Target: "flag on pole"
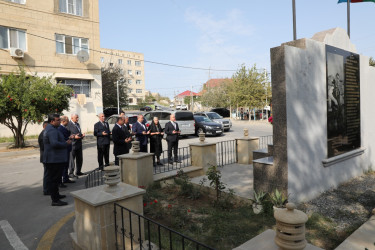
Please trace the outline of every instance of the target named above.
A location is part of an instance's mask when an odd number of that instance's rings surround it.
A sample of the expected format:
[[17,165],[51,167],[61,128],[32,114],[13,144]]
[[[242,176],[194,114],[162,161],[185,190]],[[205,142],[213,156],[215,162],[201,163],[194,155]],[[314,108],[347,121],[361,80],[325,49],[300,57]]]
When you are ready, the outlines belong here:
[[[374,2],[375,4],[375,0],[352,0],[349,2],[354,3],[369,2]],[[346,0],[339,0],[338,3],[345,3],[348,1]]]

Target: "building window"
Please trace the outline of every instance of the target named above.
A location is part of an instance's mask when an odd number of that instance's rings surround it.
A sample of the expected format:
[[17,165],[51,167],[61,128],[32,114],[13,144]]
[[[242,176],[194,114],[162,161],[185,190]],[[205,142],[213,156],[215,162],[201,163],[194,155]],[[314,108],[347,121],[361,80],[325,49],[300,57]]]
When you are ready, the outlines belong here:
[[130,65],[131,65],[131,60],[127,60],[127,64]]
[[136,89],[136,93],[142,93],[142,89]]
[[19,48],[25,51],[26,49],[26,35],[25,31],[6,27],[0,26],[0,48],[4,49],[15,48]]
[[75,95],[80,94],[84,94],[87,96],[85,97],[90,97],[91,89],[91,82],[90,80],[72,79],[59,79],[56,81],[60,84],[62,84],[68,86],[72,88],[74,92],[73,94]]
[[26,0],[5,0],[7,1],[20,4],[25,4],[26,2]]
[[120,69],[119,71],[121,75],[124,75],[124,69]]
[[123,62],[122,59],[118,59],[118,64],[122,65]]
[[128,90],[128,93],[132,93],[132,89],[130,87]]
[[109,63],[109,66],[112,67],[113,67],[113,63]]
[[128,74],[131,75],[132,75],[132,70],[128,70]]
[[142,81],[140,80],[136,80],[136,84],[141,84]]
[[133,98],[129,98],[128,100],[129,104],[133,103]]
[[141,71],[139,70],[138,70],[135,72],[137,73],[135,74],[140,76],[141,75]]
[[141,66],[141,61],[135,61],[135,66]]
[[56,34],[56,52],[60,54],[74,54],[74,55],[78,53],[78,51],[83,50],[89,52],[89,48],[88,39],[86,38],[80,38]]
[[82,1],[84,0],[59,0],[59,6],[60,12],[74,15],[81,16],[82,16],[83,11],[82,10]]
[[142,103],[142,99],[141,98],[137,98],[137,103]]
[[102,57],[100,59],[102,64],[103,62],[104,64],[104,57]]
[[132,84],[132,79],[128,79],[128,84]]

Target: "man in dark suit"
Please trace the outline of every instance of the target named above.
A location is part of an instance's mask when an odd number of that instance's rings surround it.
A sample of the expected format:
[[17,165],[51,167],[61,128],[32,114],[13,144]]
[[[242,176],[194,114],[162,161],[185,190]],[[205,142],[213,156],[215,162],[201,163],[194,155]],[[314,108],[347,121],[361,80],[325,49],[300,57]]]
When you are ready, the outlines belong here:
[[[68,174],[69,164],[70,160],[70,156],[72,148],[72,145],[70,144],[67,149],[67,161],[62,171],[62,182],[59,186],[63,188],[68,187],[63,183],[75,183],[75,182],[70,180]],[[58,129],[63,135],[66,141],[70,138],[72,139],[74,136],[75,135],[71,136],[71,132],[66,128],[69,122],[69,120],[67,116],[62,116],[60,117],[61,123]]]
[[178,156],[178,147],[179,135],[181,132],[179,129],[178,123],[176,122],[175,115],[171,113],[170,117],[170,121],[165,125],[164,133],[168,136],[166,138],[168,145],[168,160],[169,164],[173,164],[172,157],[172,148],[173,150],[174,158],[174,162],[180,163],[182,161],[179,161]]
[[71,116],[71,120],[68,125],[67,128],[71,133],[75,135],[75,136],[72,143],[72,149],[70,157],[69,168],[69,175],[70,177],[74,177],[74,170],[76,167],[76,176],[85,175],[81,172],[83,161],[82,144],[82,140],[85,136],[86,135],[81,133],[81,131],[80,126],[78,122],[79,118],[78,114],[72,114]]
[[148,135],[149,133],[145,124],[144,123],[144,119],[143,115],[138,115],[137,120],[132,126],[132,130],[135,135],[137,139],[140,143],[140,152],[146,152],[147,154]]
[[104,170],[103,159],[104,156],[105,166],[109,166],[109,160],[110,140],[110,133],[109,124],[105,121],[105,117],[103,113],[100,113],[98,117],[99,117],[99,122],[97,122],[94,126],[94,134],[97,138],[97,150],[98,158],[99,170]]
[[65,141],[63,134],[57,129],[60,125],[60,116],[57,114],[52,114],[48,116],[48,121],[49,123],[46,127],[45,131],[43,134],[44,151],[43,154],[43,163],[45,164],[47,171],[47,188],[51,195],[52,202],[51,206],[62,206],[67,205],[67,202],[62,201],[59,199],[65,198],[65,195],[60,195],[58,186],[61,181],[61,176],[62,170],[67,160],[67,149],[68,145],[72,143],[70,139]]
[[38,142],[40,150],[40,161],[43,165],[44,169],[43,178],[43,194],[46,195],[50,195],[47,188],[46,175],[46,168],[44,163],[43,162],[44,142],[43,144],[43,134],[48,123],[47,121],[44,121],[42,127],[43,125],[43,129],[41,132],[38,137]]
[[117,122],[113,128],[112,133],[112,138],[114,145],[113,153],[115,156],[115,165],[119,165],[119,160],[118,155],[125,154],[129,153],[129,143],[130,145],[132,139],[131,135],[128,131],[123,129],[124,122],[124,118],[120,116],[120,117],[117,118]]

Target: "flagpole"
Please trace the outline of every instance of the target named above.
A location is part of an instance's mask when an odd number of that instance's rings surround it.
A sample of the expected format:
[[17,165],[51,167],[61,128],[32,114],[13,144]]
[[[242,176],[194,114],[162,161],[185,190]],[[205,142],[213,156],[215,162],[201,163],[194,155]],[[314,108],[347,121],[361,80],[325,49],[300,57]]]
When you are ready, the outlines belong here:
[[295,40],[297,39],[296,30],[296,7],[295,0],[292,0],[293,16],[293,39]]
[[350,39],[350,4],[351,0],[347,0],[347,30],[348,36]]

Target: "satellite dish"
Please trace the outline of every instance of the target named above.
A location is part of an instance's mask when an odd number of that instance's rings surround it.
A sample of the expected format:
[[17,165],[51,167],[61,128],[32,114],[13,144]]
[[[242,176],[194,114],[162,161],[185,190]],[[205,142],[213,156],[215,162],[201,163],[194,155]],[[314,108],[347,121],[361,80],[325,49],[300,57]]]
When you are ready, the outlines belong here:
[[87,60],[88,62],[89,56],[89,55],[87,51],[85,50],[80,50],[79,52],[78,50],[77,56],[78,60],[82,63],[86,62]]

